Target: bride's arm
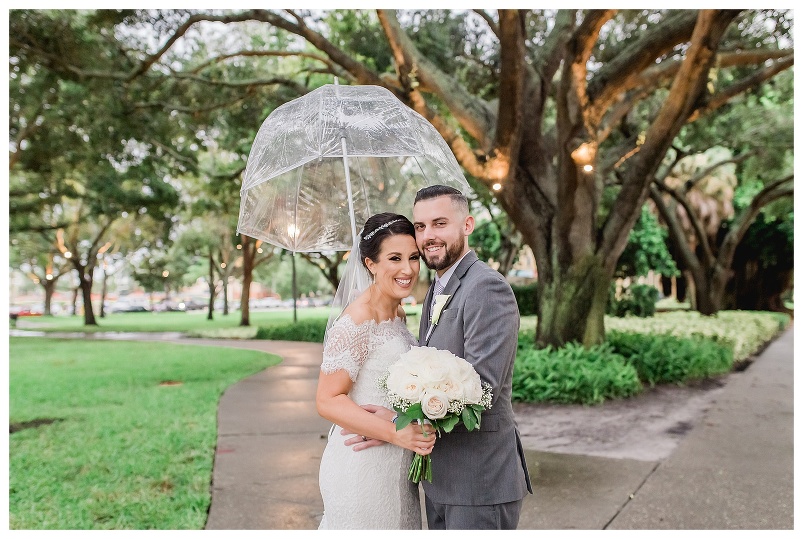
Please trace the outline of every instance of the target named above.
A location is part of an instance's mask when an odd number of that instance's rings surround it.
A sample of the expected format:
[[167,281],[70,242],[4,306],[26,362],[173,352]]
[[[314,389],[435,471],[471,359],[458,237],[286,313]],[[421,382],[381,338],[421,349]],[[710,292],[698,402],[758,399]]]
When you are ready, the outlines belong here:
[[316,398],[316,405],[319,415],[351,432],[373,439],[380,440],[411,450],[423,455],[429,454],[435,442],[435,437],[430,426],[425,426],[425,432],[420,425],[409,425],[397,432],[394,424],[362,408],[349,398],[348,394],[353,384],[346,370],[338,370],[332,373],[320,372]]

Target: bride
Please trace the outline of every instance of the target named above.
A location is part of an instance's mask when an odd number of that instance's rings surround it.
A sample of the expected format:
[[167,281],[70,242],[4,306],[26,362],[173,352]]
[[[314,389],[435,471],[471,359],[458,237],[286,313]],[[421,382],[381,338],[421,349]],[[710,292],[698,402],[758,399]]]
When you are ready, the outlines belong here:
[[[414,226],[405,216],[384,212],[368,218],[363,229],[358,253],[352,252],[335,301],[348,305],[339,317],[331,319],[325,336],[323,357],[316,398],[318,414],[334,423],[320,465],[319,482],[324,505],[324,513],[319,529],[420,529],[422,525],[417,485],[407,479],[407,474],[414,452],[423,455],[430,454],[436,440],[431,426],[410,425],[396,432],[394,424],[360,407],[372,403],[391,408],[377,381],[394,361],[418,342],[407,328],[401,300],[410,295],[419,273],[419,253],[416,246]],[[374,439],[388,442],[368,451],[355,451],[344,443],[349,433],[357,433],[364,440]],[[349,290],[360,293],[350,302]]]

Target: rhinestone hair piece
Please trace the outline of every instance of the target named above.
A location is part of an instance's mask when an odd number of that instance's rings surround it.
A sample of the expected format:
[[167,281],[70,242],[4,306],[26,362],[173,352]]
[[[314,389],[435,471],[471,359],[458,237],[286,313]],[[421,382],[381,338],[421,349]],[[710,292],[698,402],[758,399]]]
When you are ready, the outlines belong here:
[[373,237],[379,231],[384,229],[397,222],[399,222],[403,220],[401,219],[397,219],[390,221],[382,225],[381,225],[364,237],[361,240],[366,241]]

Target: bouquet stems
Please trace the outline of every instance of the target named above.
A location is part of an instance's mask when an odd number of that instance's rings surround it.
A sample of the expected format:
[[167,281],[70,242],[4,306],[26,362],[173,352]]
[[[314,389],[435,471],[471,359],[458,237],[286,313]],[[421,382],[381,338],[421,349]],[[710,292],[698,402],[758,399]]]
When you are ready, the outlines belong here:
[[413,482],[417,484],[423,479],[424,479],[431,483],[432,481],[432,468],[430,455],[423,456],[418,454],[415,454],[408,473],[408,478]]

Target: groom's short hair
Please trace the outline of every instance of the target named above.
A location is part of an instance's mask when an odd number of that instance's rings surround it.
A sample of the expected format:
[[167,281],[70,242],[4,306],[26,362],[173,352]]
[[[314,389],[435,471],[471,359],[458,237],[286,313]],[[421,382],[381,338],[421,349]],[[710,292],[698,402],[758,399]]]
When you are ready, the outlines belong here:
[[456,207],[466,215],[469,215],[469,206],[467,197],[462,192],[455,188],[444,185],[433,185],[420,189],[416,194],[414,205],[422,200],[426,200],[444,196],[449,196]]

